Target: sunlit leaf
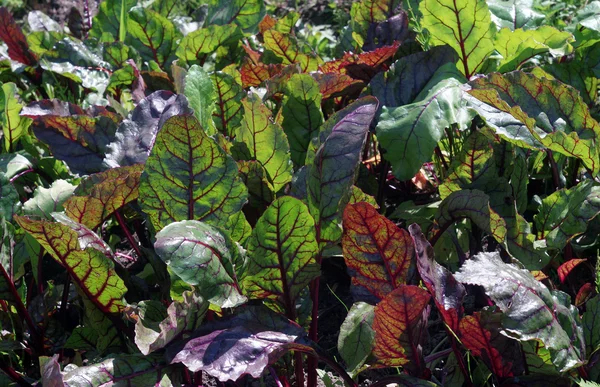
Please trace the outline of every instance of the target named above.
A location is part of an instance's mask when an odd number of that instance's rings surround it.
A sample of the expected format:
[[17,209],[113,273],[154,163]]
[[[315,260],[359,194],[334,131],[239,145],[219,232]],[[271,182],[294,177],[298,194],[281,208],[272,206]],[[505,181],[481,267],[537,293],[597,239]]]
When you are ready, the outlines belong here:
[[63,211],[63,205],[72,195],[76,188],[77,187],[64,180],[55,180],[48,189],[41,186],[37,187],[32,198],[23,204],[23,214],[30,216],[34,216],[47,219],[48,220],[52,220],[51,213]]
[[587,259],[572,259],[560,265],[557,270],[558,275],[561,283],[564,283],[568,275],[572,272],[574,268],[583,263],[587,261]]
[[525,30],[529,30],[542,25],[546,17],[543,13],[537,11],[534,7],[534,0],[488,0],[487,2],[491,15],[492,20],[499,28],[509,28],[513,30],[521,28]]
[[99,363],[77,368],[63,374],[65,386],[82,387],[92,385],[96,386],[109,385],[116,385],[123,383],[142,386],[158,386],[163,374],[162,370],[166,368],[163,357],[159,356],[125,355],[124,354],[107,359]]
[[129,41],[136,49],[145,60],[153,60],[163,68],[168,67],[175,58],[176,42],[180,35],[171,21],[158,13],[149,9],[137,6],[128,11],[128,20],[127,24],[128,34],[134,38]]
[[305,52],[300,47],[294,36],[271,29],[263,33],[265,48],[279,58],[284,65],[298,63],[300,66],[303,72],[309,72],[317,70],[318,66],[322,61],[316,54],[309,52]]
[[372,353],[375,336],[373,328],[374,312],[374,306],[364,302],[356,302],[351,307],[343,323],[340,328],[340,333],[338,337],[338,350],[346,363],[348,370],[352,372],[362,365]]
[[21,136],[25,134],[31,122],[30,118],[21,117],[19,114],[23,105],[19,101],[17,98],[17,87],[14,83],[8,82],[7,83],[3,83],[0,92],[0,124],[4,137],[4,145],[6,150],[12,150]]
[[212,116],[216,106],[217,95],[213,83],[208,74],[203,68],[193,64],[188,71],[185,80],[185,84],[184,93],[190,103],[190,107],[194,110],[194,114],[201,126],[208,135],[214,135],[216,131]]
[[217,97],[217,105],[216,109],[213,113],[213,120],[218,131],[226,136],[233,137],[234,129],[240,125],[242,117],[242,100],[245,94],[242,89],[241,85],[237,83],[234,77],[223,72],[215,72],[212,76],[212,78]]
[[266,11],[263,0],[234,0],[225,2],[217,0],[209,0],[205,2],[209,5],[205,23],[207,25],[226,25],[232,23],[236,24],[246,33],[252,33],[256,32],[259,23],[265,15]]
[[201,28],[186,35],[178,46],[176,51],[179,58],[188,62],[198,61],[202,61],[209,55],[213,53],[221,46],[227,46],[239,42],[243,35],[239,27],[233,24],[225,25],[209,25],[205,28]]
[[114,41],[116,40],[123,41],[127,33],[128,20],[131,8],[138,3],[134,0],[108,0],[101,3],[98,8],[98,13],[94,18],[92,24],[92,28],[89,33],[91,37],[101,38],[110,41]]

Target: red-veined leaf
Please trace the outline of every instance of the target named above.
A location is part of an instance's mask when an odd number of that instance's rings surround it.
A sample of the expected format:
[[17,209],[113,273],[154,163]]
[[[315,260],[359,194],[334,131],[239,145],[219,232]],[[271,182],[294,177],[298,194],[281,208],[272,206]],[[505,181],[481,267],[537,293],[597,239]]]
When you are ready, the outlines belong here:
[[397,227],[394,223],[378,213],[374,207],[367,203],[360,203],[347,205],[343,215],[343,222],[344,234],[342,238],[342,246],[344,259],[352,277],[353,291],[356,300],[360,300],[365,297],[374,297],[379,300],[401,285],[407,283],[412,276],[414,269],[414,248],[409,233]]
[[9,10],[5,7],[0,7],[0,38],[8,47],[8,54],[11,59],[26,65],[31,66],[37,62],[37,58],[31,51],[24,34],[19,26],[15,22]]
[[236,81],[234,77],[223,72],[215,72],[212,77],[215,91],[217,96],[217,106],[213,116],[213,120],[218,131],[227,136],[233,137],[233,132],[240,124],[242,117],[242,101],[244,94],[241,86]]
[[346,53],[342,58],[322,64],[318,69],[323,73],[333,73],[346,74],[356,79],[368,82],[379,72],[388,69],[383,65],[391,58],[392,58],[400,46],[400,42],[395,42],[394,44],[378,48],[377,49],[359,54]]
[[265,64],[259,61],[254,63],[250,58],[244,58],[240,71],[243,89],[253,86],[255,87],[260,85],[269,78],[279,73],[284,66],[280,64]]
[[188,62],[192,62],[197,61],[202,62],[209,55],[215,52],[220,46],[224,46],[236,44],[242,39],[243,35],[239,27],[234,24],[226,25],[210,25],[207,27],[196,30],[190,33],[183,38],[177,48],[176,53],[179,58]]
[[600,322],[600,295],[597,295],[586,302],[586,310],[582,318],[583,328],[583,332],[588,353],[592,353],[600,348],[600,329],[598,329]]
[[583,306],[595,293],[595,287],[593,283],[589,282],[588,282],[581,286],[581,287],[577,293],[575,300],[575,305],[579,307]]
[[258,26],[259,32],[261,34],[262,34],[276,25],[277,21],[276,19],[271,16],[271,15],[268,14],[264,16],[264,17],[260,22]]
[[576,267],[582,263],[587,261],[587,259],[572,259],[560,265],[557,270],[560,282],[564,283],[566,279],[569,275],[575,268]]
[[346,74],[332,73],[312,73],[312,77],[317,81],[322,99],[334,98],[340,96],[352,94],[359,91],[364,87],[364,83],[362,81],[354,79]]
[[309,51],[303,52],[299,46],[294,36],[277,31],[274,29],[266,30],[263,36],[265,49],[267,49],[280,59],[284,65],[297,63],[300,65],[303,72],[309,72],[317,70],[318,66],[322,61],[317,55]]

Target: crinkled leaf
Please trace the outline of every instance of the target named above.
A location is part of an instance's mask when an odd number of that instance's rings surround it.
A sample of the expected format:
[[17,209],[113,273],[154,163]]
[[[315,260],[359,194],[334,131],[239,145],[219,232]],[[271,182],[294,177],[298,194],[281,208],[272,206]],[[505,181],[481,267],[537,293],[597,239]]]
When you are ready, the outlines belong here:
[[156,137],[156,142],[146,163],[139,190],[139,195],[142,209],[149,217],[155,229],[159,230],[172,222],[190,219],[201,220],[216,226],[225,226],[230,216],[239,211],[246,202],[247,190],[239,178],[237,165],[234,160],[221,149],[204,131],[196,118],[188,116],[178,116],[168,119]]
[[23,214],[30,216],[35,216],[49,220],[52,220],[51,213],[63,211],[63,206],[65,202],[72,195],[76,188],[77,187],[64,180],[55,180],[48,189],[41,186],[37,187],[32,198],[23,204]]
[[555,57],[568,55],[574,50],[570,44],[574,39],[570,33],[566,32],[561,32],[554,28],[549,26],[543,26],[533,30],[525,30],[521,29],[513,30],[505,27],[496,34],[494,44],[496,49],[503,58],[499,64],[498,71],[505,72],[516,70],[528,60],[537,55],[548,52]]
[[351,187],[354,183],[356,171],[361,158],[361,153],[370,124],[374,117],[377,110],[378,102],[374,97],[364,97],[351,104],[330,119],[325,125],[332,129],[330,133],[319,148],[307,173],[308,206],[317,228],[317,238],[320,243],[324,241],[337,242],[341,236],[341,213],[348,201]]
[[162,356],[143,356],[138,354],[136,355],[122,355],[104,360],[102,362],[83,367],[79,367],[63,374],[64,381],[64,385],[70,387],[100,386],[111,385],[120,385],[122,384],[144,386],[158,386],[163,376],[163,369],[167,367],[165,364]]
[[493,73],[485,77],[479,78],[469,83],[472,88],[469,92],[476,99],[471,99],[471,104],[480,116],[504,138],[520,146],[531,147],[545,147],[569,157],[578,157],[595,175],[600,169],[598,150],[596,143],[600,130],[600,126],[596,120],[592,118],[588,109],[578,92],[573,88],[558,81],[538,78],[530,74],[517,71],[506,74]]
[[509,28],[513,30],[521,28],[525,30],[532,29],[543,24],[546,17],[544,14],[539,12],[534,9],[534,0],[488,0],[487,3],[491,14],[491,18],[498,28]]
[[175,115],[192,115],[193,111],[189,108],[187,99],[183,96],[174,94],[168,91],[158,91],[149,95],[138,104],[127,119],[120,124],[115,135],[116,141],[111,144],[105,162],[110,167],[125,166],[145,163],[152,149],[158,132],[166,120]]
[[414,272],[414,248],[409,233],[397,227],[394,223],[378,213],[371,204],[361,203],[347,205],[343,214],[343,224],[344,234],[342,238],[342,245],[344,260],[352,278],[354,300],[374,301],[382,299],[394,289],[409,282]]
[[243,35],[239,27],[234,24],[229,24],[225,25],[209,25],[205,28],[201,28],[186,35],[178,46],[177,51],[177,57],[188,62],[201,61],[216,51],[218,47],[236,44],[242,39]]
[[233,307],[242,303],[247,299],[241,294],[235,271],[241,268],[233,266],[239,261],[240,252],[234,242],[223,232],[205,223],[193,220],[170,223],[157,234],[154,246],[157,253],[176,275],[190,285],[197,287],[199,293],[210,302],[221,307]]
[[208,74],[200,66],[194,65],[189,69],[185,79],[185,84],[184,93],[190,102],[190,106],[194,111],[195,116],[198,120],[202,128],[207,134],[212,135],[216,133],[216,131],[212,116],[215,109],[215,104],[217,97],[213,83]]
[[263,0],[234,0],[225,2],[217,0],[210,0],[206,2],[209,6],[206,18],[205,25],[224,25],[232,23],[236,24],[246,33],[255,33],[259,23],[266,14],[266,9]]
[[296,302],[300,294],[308,285],[311,281],[320,275],[320,268],[315,259],[320,250],[316,240],[314,222],[308,211],[306,205],[299,200],[290,196],[284,196],[274,201],[264,213],[258,221],[247,244],[247,263],[243,285],[245,292],[251,298],[275,300],[288,318],[295,320],[297,316],[296,307]]
[[267,366],[272,364],[288,351],[298,349],[304,352],[312,352],[305,335],[304,330],[281,315],[275,313],[264,307],[258,306],[247,306],[233,316],[206,326],[206,332],[211,332],[186,342],[183,348],[175,348],[167,353],[172,359],[171,363],[182,363],[192,372],[202,371],[222,381],[236,380],[246,373],[256,378],[260,377]]
[[426,0],[419,3],[419,10],[422,15],[421,25],[429,31],[432,45],[442,45],[446,44],[455,49],[459,57],[459,68],[467,78],[477,73],[488,56],[494,49],[493,39],[497,27],[492,23],[490,13],[485,0],[466,0],[459,2],[452,0]]
[[457,281],[450,271],[436,262],[433,249],[421,231],[420,227],[416,224],[412,224],[409,228],[409,231],[414,243],[417,261],[417,268],[422,279],[430,293],[433,297],[439,311],[445,322],[454,332],[458,332],[458,325],[463,313],[463,300],[466,294],[464,286]]
[[159,322],[157,327],[153,327],[154,323],[146,318],[139,318],[135,326],[135,342],[142,354],[146,355],[159,349],[164,347],[176,338],[191,332],[200,327],[208,308],[208,303],[201,297],[191,292],[183,292],[183,302],[175,301],[167,308],[167,317],[163,320]]
[[3,83],[0,92],[0,124],[4,137],[5,150],[9,150],[13,149],[20,137],[25,134],[31,122],[30,118],[21,117],[19,114],[23,106],[17,98],[17,86],[11,82]]
[[460,271],[455,274],[456,279],[462,282],[483,287],[487,295],[491,298],[504,314],[502,325],[505,334],[520,341],[541,340],[550,352],[553,363],[561,373],[581,365],[585,362],[585,344],[583,331],[576,307],[571,305],[569,296],[559,291],[551,292],[546,286],[534,279],[529,271],[504,263],[498,253],[480,253],[465,262]]
[[424,321],[427,314],[423,312],[430,300],[430,296],[425,289],[410,285],[402,285],[384,298],[375,308],[375,314],[372,328],[375,332],[375,343],[373,352],[380,364],[392,367],[404,366],[412,370],[422,371],[424,365],[422,354],[418,348],[422,333],[425,328]]
[[321,111],[321,97],[319,85],[309,74],[294,74],[286,83],[281,114],[282,115],[281,124],[287,136],[290,143],[292,161],[297,168],[305,164],[306,153],[311,139],[317,135],[320,127],[323,122],[323,115]]
[[586,310],[582,317],[583,330],[587,351],[590,354],[600,348],[600,331],[598,327],[600,323],[600,296],[597,295],[586,302]]
[[65,210],[67,215],[78,222],[83,224],[92,229],[97,227],[115,211],[138,198],[138,190],[141,174],[144,168],[142,164],[138,164],[131,166],[119,167],[110,169],[107,171],[91,175],[78,186],[74,193],[73,197],[69,198],[64,204]]
[[13,60],[29,66],[33,65],[37,62],[37,58],[35,56],[30,50],[25,37],[20,27],[16,24],[10,11],[6,7],[2,6],[0,9],[0,38],[8,47],[8,56]]
[[385,151],[383,155],[391,164],[394,175],[401,180],[411,179],[420,169],[423,163],[429,161],[438,142],[441,138],[445,128],[455,125],[462,129],[466,127],[473,115],[467,111],[461,88],[460,74],[451,74],[457,70],[451,65],[445,65],[440,68],[421,92],[416,98],[416,102],[404,106],[388,108],[384,105],[377,128],[377,137]]
[[555,249],[562,249],[570,240],[586,231],[590,222],[595,219],[600,212],[600,186],[596,184],[591,180],[585,180],[574,187],[557,191],[542,200],[542,204],[539,208],[539,213],[534,216],[535,225],[540,239],[546,239],[548,247]]
[[346,368],[352,373],[362,366],[367,359],[372,353],[375,336],[375,331],[373,330],[374,310],[374,306],[365,302],[357,302],[352,305],[340,328],[337,347],[340,354],[346,364]]
[[131,9],[128,13],[128,20],[127,25],[128,33],[133,39],[129,40],[129,45],[133,45],[143,58],[148,61],[153,60],[162,67],[168,67],[175,58],[176,42],[180,35],[170,20],[156,12],[149,9],[138,6]]
[[81,249],[77,233],[68,226],[58,223],[32,219],[24,217],[15,217],[17,223],[38,241],[55,260],[65,267],[73,280],[89,300],[99,309],[105,313],[119,313],[125,306],[123,296],[127,290],[122,280],[115,272],[113,263],[101,252],[94,248]]
[[212,77],[217,97],[217,105],[216,109],[213,113],[213,120],[218,131],[224,135],[233,137],[234,129],[240,125],[242,118],[242,100],[245,94],[242,89],[241,85],[237,83],[234,77],[224,72],[215,72]]
[[256,94],[252,94],[242,101],[244,112],[242,124],[235,132],[235,143],[234,147],[235,153],[241,159],[257,161],[264,167],[275,193],[292,180],[292,166],[290,158],[290,148],[285,134],[281,126],[271,121],[271,112]]

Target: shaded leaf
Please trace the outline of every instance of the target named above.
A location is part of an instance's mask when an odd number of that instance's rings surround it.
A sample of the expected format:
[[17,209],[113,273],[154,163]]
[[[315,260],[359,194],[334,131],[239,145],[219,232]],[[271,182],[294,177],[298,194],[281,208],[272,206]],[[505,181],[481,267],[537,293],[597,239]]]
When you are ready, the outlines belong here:
[[126,166],[145,163],[153,147],[158,132],[166,120],[175,115],[192,115],[193,111],[188,106],[188,102],[185,96],[174,94],[168,91],[158,91],[149,95],[138,104],[129,116],[119,126],[115,135],[116,139],[109,147],[105,162],[109,167]]
[[224,308],[231,308],[242,303],[247,299],[241,294],[235,271],[242,268],[234,266],[239,260],[240,253],[237,246],[226,234],[207,224],[193,220],[171,223],[162,229],[156,236],[154,247],[157,253],[173,272],[188,284],[197,287],[199,293],[210,302]]
[[94,248],[81,249],[77,233],[68,226],[58,223],[50,222],[43,220],[35,220],[24,217],[15,217],[17,223],[40,243],[49,254],[67,270],[73,280],[89,300],[99,309],[105,313],[119,313],[125,306],[123,296],[127,290],[123,282],[115,272],[113,263],[101,252]]
[[520,341],[541,340],[550,352],[553,364],[562,372],[582,365],[585,358],[585,344],[583,331],[576,307],[572,306],[568,295],[558,291],[552,292],[541,283],[535,280],[529,271],[518,268],[514,265],[504,263],[498,253],[480,253],[465,262],[460,271],[455,274],[456,279],[462,282],[482,286],[487,294],[504,314],[502,324],[505,334]]
[[573,270],[576,267],[582,263],[587,261],[587,259],[572,259],[560,265],[557,270],[560,282],[564,283],[567,277]]
[[236,24],[246,33],[255,33],[259,23],[266,14],[265,3],[261,0],[235,0],[227,2],[223,2],[218,0],[210,0],[206,2],[209,6],[206,18],[205,25],[224,25],[232,23]]
[[63,377],[61,373],[60,365],[58,361],[60,355],[55,355],[52,357],[48,357],[44,356],[40,357],[40,372],[42,377],[41,380],[44,386],[53,387],[63,387],[64,385]]
[[310,75],[317,81],[322,99],[327,99],[354,93],[359,91],[364,87],[364,83],[360,80],[356,80],[346,74],[328,73],[314,73]]
[[345,363],[348,370],[353,373],[363,364],[372,353],[375,336],[375,331],[373,330],[374,312],[374,306],[364,302],[357,302],[352,305],[340,328],[337,347],[340,354]]
[[159,385],[162,378],[162,371],[166,366],[161,356],[120,355],[116,357],[103,360],[102,362],[83,367],[79,367],[63,374],[65,386],[74,387],[113,385],[124,383],[132,385],[149,386]]
[[457,281],[450,271],[435,261],[434,252],[432,247],[423,234],[419,226],[413,223],[409,228],[410,234],[414,242],[415,250],[417,261],[417,268],[422,279],[429,292],[433,297],[437,307],[445,322],[453,332],[458,332],[459,326],[459,322],[463,313],[463,300],[466,294],[464,286]]
[[246,202],[247,190],[238,176],[238,169],[235,161],[220,148],[204,131],[196,118],[188,116],[178,116],[168,119],[156,137],[156,143],[148,160],[141,178],[139,193],[141,207],[148,216],[157,231],[174,221],[189,220],[201,220],[216,226],[225,226],[230,216],[239,211]]
[[37,58],[30,50],[25,37],[20,27],[16,24],[10,11],[6,7],[2,6],[0,9],[0,38],[8,47],[8,56],[13,60],[29,66],[33,65],[37,62]]
[[400,285],[408,283],[414,273],[414,249],[410,235],[406,231],[399,228],[391,221],[379,214],[375,208],[369,204],[361,203],[347,205],[343,214],[343,224],[344,234],[342,238],[342,247],[345,262],[352,278],[354,300],[374,300],[379,301]]
[[238,163],[240,177],[248,189],[248,205],[262,210],[260,212],[270,205],[274,198],[274,194],[271,182],[267,179],[267,174],[263,166],[258,161],[249,161],[241,160]]
[[453,0],[426,0],[419,3],[419,11],[422,15],[421,25],[429,31],[432,45],[441,45],[446,44],[455,49],[459,56],[460,70],[468,78],[477,73],[488,56],[494,49],[493,39],[497,27],[492,23],[489,10],[485,0],[466,0],[460,3]]
[[582,318],[583,332],[588,353],[590,354],[600,348],[600,332],[598,329],[598,325],[600,322],[600,296],[597,295],[586,302],[586,310],[583,314]]
[[247,259],[243,284],[245,292],[249,297],[263,300],[268,299],[274,300],[290,319],[295,320],[297,316],[296,307],[297,300],[301,293],[311,281],[320,275],[320,268],[315,259],[320,250],[315,237],[315,231],[314,222],[308,211],[306,205],[299,200],[290,196],[285,196],[275,200],[264,213],[258,221],[247,244]]
[[5,174],[0,172],[0,221],[4,219],[10,222],[12,219],[14,214],[16,214],[18,210],[21,206],[19,199],[19,194],[14,186],[6,176]]
[[357,168],[361,158],[361,151],[364,145],[369,126],[375,115],[378,103],[374,97],[364,97],[349,105],[337,114],[331,117],[325,125],[332,130],[319,148],[307,173],[308,206],[317,226],[317,239],[320,243],[324,241],[336,242],[341,236],[340,224],[342,211],[349,199],[349,194],[354,181]]
[[131,166],[113,168],[101,173],[91,175],[84,180],[76,189],[73,196],[68,199],[64,204],[66,214],[73,219],[89,228],[94,229],[97,227],[115,211],[138,198],[138,188],[143,167],[142,163]]
[[200,66],[194,65],[189,69],[185,79],[184,93],[190,102],[190,107],[194,110],[194,114],[201,126],[208,135],[212,135],[216,133],[214,122],[212,120],[212,116],[215,109],[215,104],[217,97],[213,83],[208,74]]
[[70,183],[64,180],[55,180],[48,189],[41,186],[37,187],[32,198],[23,204],[23,214],[29,216],[34,216],[47,219],[48,220],[52,220],[51,213],[63,211],[63,205],[75,191],[76,187]]

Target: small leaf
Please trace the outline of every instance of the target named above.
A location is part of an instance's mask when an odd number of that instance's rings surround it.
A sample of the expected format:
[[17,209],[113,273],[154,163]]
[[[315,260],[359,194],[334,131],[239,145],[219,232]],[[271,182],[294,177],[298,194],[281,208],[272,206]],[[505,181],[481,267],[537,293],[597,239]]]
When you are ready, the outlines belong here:
[[98,13],[94,18],[92,24],[92,28],[88,34],[92,37],[101,38],[110,41],[118,40],[122,42],[127,33],[128,18],[130,13],[131,8],[137,4],[137,0],[108,0],[101,3],[98,8]]
[[400,285],[408,283],[414,272],[414,249],[410,235],[406,231],[399,228],[392,222],[378,213],[376,209],[365,202],[346,206],[343,216],[343,222],[344,234],[342,240],[342,246],[344,258],[352,279],[354,300],[361,300],[365,298],[380,300]]
[[40,372],[42,376],[41,380],[44,386],[51,387],[64,387],[63,375],[61,373],[60,365],[58,361],[60,355],[55,355],[52,357],[48,357],[44,356],[40,357]]
[[20,27],[16,24],[10,11],[6,7],[2,6],[0,9],[0,38],[8,47],[8,56],[13,60],[29,66],[36,65],[37,59],[35,56],[30,50],[25,37]]
[[341,237],[341,213],[349,199],[349,193],[353,184],[368,130],[376,112],[378,104],[376,99],[372,97],[365,97],[356,101],[329,119],[325,126],[332,129],[318,150],[309,168],[307,176],[308,198],[308,206],[318,228],[317,239],[320,243],[324,241],[335,242]]
[[172,364],[181,362],[192,372],[203,371],[221,381],[236,380],[246,373],[257,379],[261,376],[265,368],[279,359],[282,355],[291,350],[299,349],[303,352],[314,352],[308,345],[304,330],[281,315],[276,314],[267,308],[260,306],[246,306],[234,315],[207,326],[205,331],[209,333],[188,341],[183,347],[170,350],[167,354]]
[[493,38],[497,28],[491,21],[490,13],[485,0],[465,0],[459,4],[453,0],[425,0],[419,4],[419,12],[423,15],[421,21],[422,27],[428,30],[432,45],[441,45],[446,44],[455,49],[459,57],[460,69],[467,78],[477,73],[488,56],[494,49]]
[[375,344],[373,352],[380,364],[390,367],[404,366],[412,370],[422,371],[424,365],[422,355],[418,349],[421,334],[425,328],[424,323],[424,311],[431,297],[427,291],[416,286],[408,285],[401,285],[375,306],[375,314],[372,328],[375,332]]
[[91,229],[95,229],[115,211],[138,198],[138,190],[141,174],[143,170],[143,165],[137,164],[131,166],[113,168],[101,173],[90,175],[76,189],[73,196],[64,203],[65,211],[68,216]]
[[210,302],[224,308],[236,307],[247,299],[241,294],[235,271],[241,268],[234,265],[240,261],[238,248],[226,234],[207,224],[193,220],[171,223],[162,229],[156,236],[154,247],[157,253],[176,275],[190,285],[198,287],[198,292]]
[[460,271],[455,274],[456,279],[462,282],[483,287],[487,295],[491,298],[504,314],[502,324],[505,334],[520,341],[539,340],[549,349],[553,364],[562,372],[583,365],[585,357],[585,343],[577,308],[570,304],[569,296],[564,293],[556,291],[552,292],[541,283],[535,280],[529,271],[504,263],[498,253],[480,253],[465,262]]
[[338,338],[338,351],[346,364],[346,368],[353,374],[359,367],[363,365],[372,352],[375,336],[375,331],[373,330],[374,312],[374,306],[364,302],[356,302],[351,307],[343,323],[340,328],[340,332]]
[[115,272],[113,263],[100,251],[94,248],[81,249],[77,233],[68,226],[58,223],[50,222],[43,220],[34,220],[24,217],[15,217],[18,224],[39,242],[50,255],[66,269],[79,288],[94,305],[104,313],[119,313],[125,306],[123,296],[127,290],[122,280]]
[[30,118],[21,117],[19,114],[23,105],[19,103],[16,95],[18,90],[16,85],[10,81],[6,83],[3,83],[0,92],[0,125],[3,131],[5,149],[10,151],[14,148],[19,138],[25,134],[31,122]]
[[63,205],[72,195],[76,188],[77,187],[64,180],[55,180],[48,189],[41,186],[37,187],[32,198],[23,204],[23,213],[28,216],[33,216],[50,220],[52,220],[51,213],[64,211]]
[[238,177],[238,169],[234,160],[228,155],[210,138],[206,134],[195,117],[185,116],[178,116],[168,119],[156,137],[156,143],[148,160],[141,178],[139,193],[142,209],[149,217],[154,227],[158,231],[172,222],[190,219],[202,220],[216,226],[225,226],[230,216],[238,212],[246,201],[248,191]]
[[200,66],[194,65],[188,70],[185,80],[185,84],[184,93],[190,102],[190,107],[193,108],[195,116],[198,120],[202,128],[208,135],[212,135],[216,133],[214,122],[212,120],[212,116],[215,109],[215,103],[217,99],[217,95],[214,88],[213,83],[208,74]]
[[209,6],[206,18],[205,25],[226,25],[232,23],[236,24],[246,33],[256,33],[259,22],[262,20],[266,13],[265,5],[263,0],[236,0],[225,2],[217,0],[207,0]]
[[567,277],[573,270],[576,267],[582,263],[587,261],[587,259],[572,259],[560,265],[557,270],[560,282],[564,283]]
[[243,284],[244,289],[250,298],[274,300],[291,320],[295,320],[297,316],[296,307],[296,300],[311,281],[320,275],[320,268],[315,259],[320,250],[315,237],[315,231],[314,222],[308,211],[306,205],[299,200],[290,196],[285,196],[275,200],[264,213],[258,221],[247,244],[247,259]]
[[322,99],[327,99],[346,95],[350,95],[361,90],[364,86],[363,82],[359,80],[356,80],[346,74],[328,73],[314,73],[310,75],[318,82],[320,94]]
[[128,40],[130,45],[134,45],[136,49],[145,60],[153,60],[163,68],[168,67],[175,58],[176,42],[180,35],[170,20],[156,12],[139,6],[129,9],[127,26],[128,32],[133,39]]
[[459,326],[459,322],[463,313],[463,300],[466,294],[466,291],[463,285],[459,283],[449,270],[437,263],[435,260],[433,248],[424,236],[419,226],[413,223],[409,228],[409,231],[414,243],[417,260],[417,267],[422,280],[432,296],[443,319],[453,332],[458,332]]

